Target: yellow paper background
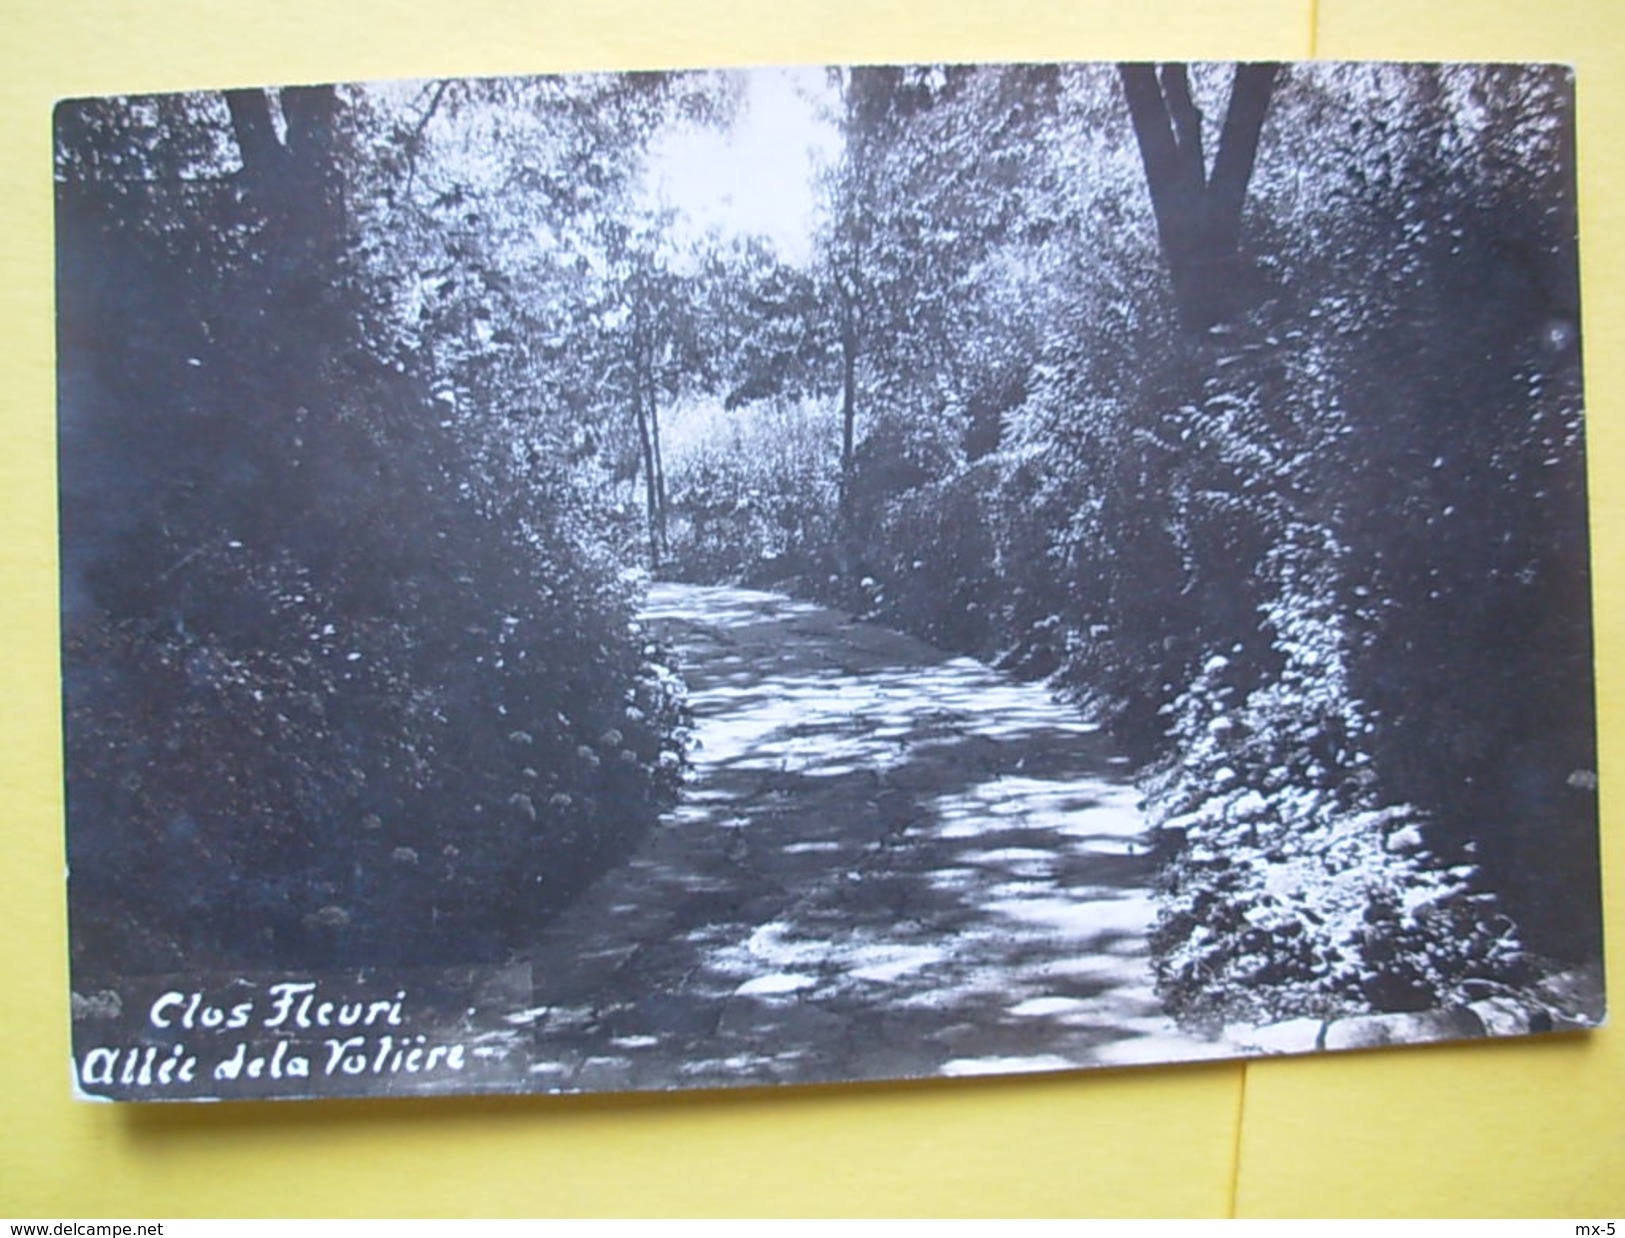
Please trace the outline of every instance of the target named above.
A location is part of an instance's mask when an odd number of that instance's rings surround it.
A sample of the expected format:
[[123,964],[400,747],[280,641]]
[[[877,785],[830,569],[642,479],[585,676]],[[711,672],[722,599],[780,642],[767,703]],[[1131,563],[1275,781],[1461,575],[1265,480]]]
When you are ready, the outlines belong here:
[[[180,0],[159,6],[115,0],[19,0],[5,12],[0,54],[0,543],[0,801],[8,816],[0,960],[0,1215],[47,1218],[296,1215],[920,1215],[1619,1214],[1625,1210],[1625,1039],[1613,1032],[1535,1042],[993,1081],[659,1097],[521,1098],[198,1106],[94,1106],[69,1100],[56,633],[49,112],[54,99],[75,95],[280,82],[667,65],[955,59],[1298,58],[1305,55],[1574,61],[1580,70],[1586,364],[1590,413],[1607,857],[1617,878],[1622,846],[1612,785],[1621,763],[1625,442],[1619,406],[1625,395],[1625,24],[1610,3],[1575,0],[1422,4],[1400,0],[782,0],[606,0],[463,0],[459,3]],[[1612,957],[1621,958],[1625,883],[1611,882]]]
[[[1617,1026],[1592,1035],[1539,1043],[1474,1044],[1306,1061],[1271,1060],[1248,1067],[1237,1205],[1241,1215],[1480,1215],[1619,1216],[1625,1209],[1625,1042]],[[1403,0],[1319,0],[1316,53],[1324,57],[1564,61],[1576,66],[1582,253],[1583,346],[1586,375],[1596,625],[1609,987],[1616,1009],[1625,993],[1625,881],[1622,821],[1625,745],[1625,571],[1625,233],[1625,6],[1577,1],[1407,3]]]

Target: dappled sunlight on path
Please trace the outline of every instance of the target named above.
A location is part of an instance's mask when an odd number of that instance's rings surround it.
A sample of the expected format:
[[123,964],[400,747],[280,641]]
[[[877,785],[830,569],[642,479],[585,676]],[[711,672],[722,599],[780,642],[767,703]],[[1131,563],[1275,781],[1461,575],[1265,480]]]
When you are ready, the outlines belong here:
[[569,1088],[794,1082],[1038,1070],[1219,1055],[1221,1047],[1180,1035],[1153,997],[1146,939],[1154,914],[1137,793],[1097,728],[1045,692],[887,629],[776,594],[660,583],[652,588],[645,619],[679,650],[694,709],[698,744],[685,798],[629,864],[600,881],[553,927],[535,957],[538,1085]]

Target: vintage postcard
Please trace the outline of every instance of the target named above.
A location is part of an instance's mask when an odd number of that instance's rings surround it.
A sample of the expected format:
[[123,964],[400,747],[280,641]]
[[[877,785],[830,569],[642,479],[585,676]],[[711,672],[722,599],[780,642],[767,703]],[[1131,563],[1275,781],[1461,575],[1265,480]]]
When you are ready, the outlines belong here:
[[74,1074],[80,1096],[131,1101],[665,1089],[1045,1071],[1589,1028],[1604,1016],[1571,74],[1561,66],[1313,63],[851,66],[306,86],[70,100],[55,111],[62,604]]

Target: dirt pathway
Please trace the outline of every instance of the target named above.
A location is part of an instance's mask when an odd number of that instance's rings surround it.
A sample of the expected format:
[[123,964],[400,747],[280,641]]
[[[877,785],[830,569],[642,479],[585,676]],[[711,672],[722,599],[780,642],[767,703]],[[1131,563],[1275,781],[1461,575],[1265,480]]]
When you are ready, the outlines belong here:
[[603,878],[552,927],[532,960],[537,1006],[517,1017],[538,1037],[534,1085],[567,1089],[800,1082],[1050,1069],[1215,1055],[1217,1047],[1179,1036],[1152,996],[1145,936],[1154,915],[1137,796],[1120,761],[1093,727],[1035,685],[1026,685],[892,631],[775,594],[663,584],[652,588],[646,618],[680,649],[701,742],[685,797],[627,865]]

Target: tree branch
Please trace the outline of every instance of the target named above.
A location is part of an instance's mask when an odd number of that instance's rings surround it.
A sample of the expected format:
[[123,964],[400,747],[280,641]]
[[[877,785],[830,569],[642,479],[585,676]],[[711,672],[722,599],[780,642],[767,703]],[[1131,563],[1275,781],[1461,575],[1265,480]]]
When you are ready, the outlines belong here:
[[443,80],[435,84],[434,93],[425,111],[411,130],[403,144],[407,162],[407,176],[402,193],[403,197],[409,199],[415,182],[417,156],[427,127],[435,115],[451,84],[450,80]]
[[286,151],[277,138],[271,116],[268,96],[262,89],[228,90],[224,94],[243,167],[243,174],[250,180],[262,181],[279,173],[286,159]]
[[287,125],[287,148],[306,160],[321,161],[326,159],[333,132],[333,125],[338,100],[333,86],[310,87],[286,87],[280,93],[281,108]]
[[1209,189],[1210,246],[1220,253],[1234,251],[1239,244],[1241,218],[1246,191],[1254,166],[1263,122],[1280,68],[1274,63],[1239,64],[1235,71],[1230,99]]
[[1173,129],[1176,147],[1183,177],[1196,188],[1206,184],[1206,169],[1202,139],[1202,118],[1192,99],[1186,66],[1182,64],[1163,65],[1160,76],[1162,90]]

